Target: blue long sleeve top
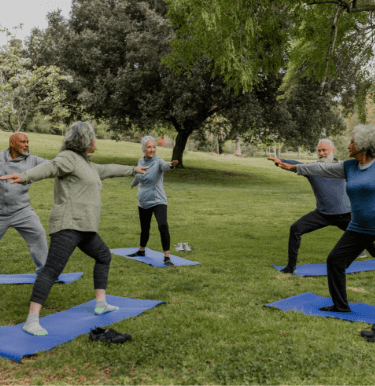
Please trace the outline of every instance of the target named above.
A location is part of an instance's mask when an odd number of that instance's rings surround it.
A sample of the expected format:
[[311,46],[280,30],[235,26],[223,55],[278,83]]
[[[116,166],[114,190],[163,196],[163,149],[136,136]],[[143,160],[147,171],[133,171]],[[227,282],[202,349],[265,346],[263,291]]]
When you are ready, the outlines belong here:
[[167,199],[163,183],[163,178],[164,172],[175,168],[170,166],[170,163],[154,155],[152,158],[142,157],[138,162],[138,166],[148,167],[147,171],[143,174],[137,174],[132,183],[133,187],[139,185],[137,197],[139,206],[144,209],[148,209],[154,206],[162,204],[167,205]]
[[[351,207],[349,198],[346,191],[346,184],[345,180],[340,180],[322,176],[316,176],[304,175],[308,180],[311,185],[313,191],[316,199],[316,209],[323,214],[330,215],[337,215],[351,212]],[[281,159],[282,162],[294,165],[306,165],[294,160],[289,160]],[[338,161],[334,159],[333,164],[338,164]],[[319,163],[315,163],[312,165],[321,164]]]
[[375,235],[375,159],[365,164],[360,164],[356,159],[333,164],[313,164],[297,165],[297,173],[301,175],[312,175],[316,176],[340,179],[346,179],[347,183],[346,190],[351,202],[352,212],[352,219],[347,229],[356,232]]

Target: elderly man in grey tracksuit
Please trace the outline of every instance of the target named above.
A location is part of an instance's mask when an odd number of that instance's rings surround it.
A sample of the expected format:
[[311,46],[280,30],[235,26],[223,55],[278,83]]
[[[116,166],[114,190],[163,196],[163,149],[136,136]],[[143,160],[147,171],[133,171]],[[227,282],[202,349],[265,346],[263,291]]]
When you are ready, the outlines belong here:
[[[346,192],[346,181],[330,178],[311,176],[306,176],[312,187],[316,200],[316,209],[302,217],[291,226],[290,231],[288,254],[288,265],[280,271],[287,273],[296,273],[297,258],[302,235],[329,226],[336,226],[345,232],[351,220],[351,207],[349,198]],[[339,162],[334,157],[335,148],[333,142],[328,139],[323,139],[319,141],[317,149],[318,155],[318,162],[330,164]],[[274,161],[276,165],[283,163],[294,165],[301,164],[297,161],[274,158],[267,159]],[[372,256],[375,257],[375,247],[373,243],[366,248]],[[365,251],[358,257],[366,257]]]
[[[39,218],[30,205],[30,199],[28,193],[30,185],[11,185],[7,182],[1,185],[0,194],[0,241],[9,227],[14,227],[26,242],[29,248],[31,256],[36,266],[36,273],[39,274],[45,264],[48,252],[48,248],[45,230],[42,225]],[[9,148],[0,153],[0,175],[17,174],[27,171],[47,161],[39,157],[30,154],[28,137],[23,133],[18,132],[11,135],[9,141]]]

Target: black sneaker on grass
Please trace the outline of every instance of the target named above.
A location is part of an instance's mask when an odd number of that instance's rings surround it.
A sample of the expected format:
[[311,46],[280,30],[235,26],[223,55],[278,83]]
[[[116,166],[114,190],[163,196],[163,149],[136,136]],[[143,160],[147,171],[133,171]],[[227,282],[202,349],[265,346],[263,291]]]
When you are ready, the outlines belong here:
[[119,333],[112,329],[104,329],[96,326],[95,330],[90,330],[89,340],[93,341],[94,340],[103,341],[109,343],[120,343],[120,344],[124,343],[124,342],[132,339],[131,335],[127,334],[123,334]]
[[290,266],[288,265],[282,269],[281,272],[284,273],[289,273],[293,274],[297,273],[296,266]]
[[371,329],[371,331],[361,331],[360,335],[363,337],[367,338],[371,338],[375,337],[375,325],[373,325]]
[[142,251],[138,250],[138,251],[132,254],[128,255],[130,257],[139,257],[137,256],[145,257],[145,251]]
[[169,257],[165,257],[164,260],[165,265],[168,266],[174,266],[174,265],[171,261]]

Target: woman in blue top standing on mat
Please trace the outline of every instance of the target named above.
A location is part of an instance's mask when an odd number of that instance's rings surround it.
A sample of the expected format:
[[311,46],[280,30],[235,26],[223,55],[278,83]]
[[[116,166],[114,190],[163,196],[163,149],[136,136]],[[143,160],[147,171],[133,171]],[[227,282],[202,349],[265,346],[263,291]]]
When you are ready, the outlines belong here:
[[153,213],[157,221],[164,253],[164,262],[166,266],[174,266],[170,259],[170,237],[167,219],[167,198],[164,190],[163,181],[163,176],[164,172],[173,169],[178,163],[177,159],[171,162],[167,162],[156,156],[156,143],[154,138],[150,136],[146,136],[141,140],[144,156],[138,161],[138,166],[147,167],[147,173],[142,175],[137,175],[131,184],[131,188],[139,184],[138,195],[138,206],[141,229],[140,246],[138,251],[129,256],[133,257],[140,256],[145,256],[145,248],[149,239],[150,225]]
[[288,170],[296,169],[298,174],[341,179],[346,179],[347,183],[346,190],[351,203],[352,213],[352,219],[347,229],[327,258],[327,269],[329,289],[334,305],[319,309],[323,311],[344,312],[351,312],[347,299],[345,271],[361,252],[375,241],[375,126],[359,124],[353,129],[353,136],[349,145],[349,156],[355,159],[331,164],[322,163],[291,165],[284,163],[279,163],[279,167]]

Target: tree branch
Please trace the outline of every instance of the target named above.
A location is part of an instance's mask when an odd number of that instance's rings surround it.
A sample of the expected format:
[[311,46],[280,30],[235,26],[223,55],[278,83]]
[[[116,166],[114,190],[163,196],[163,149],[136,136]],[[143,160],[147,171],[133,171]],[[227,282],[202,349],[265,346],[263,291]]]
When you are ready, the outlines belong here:
[[375,5],[367,5],[365,6],[353,8],[352,7],[350,11],[351,13],[354,12],[359,12],[374,11],[375,9]]
[[314,2],[306,4],[308,5],[313,5],[326,4],[328,3],[335,4],[339,5],[339,1],[337,0],[336,1],[332,0],[334,1],[330,1]]
[[309,5],[332,4],[336,4],[346,9],[348,13],[374,11],[375,9],[375,5],[367,5],[359,7],[355,6],[355,1],[353,1],[353,7],[350,6],[350,2],[346,0],[330,0],[332,1],[326,0],[328,1],[314,1],[310,3],[306,4]]
[[326,64],[325,73],[323,81],[321,85],[321,94],[319,95],[323,95],[324,86],[327,78],[328,73],[329,61],[331,55],[334,51],[334,48],[337,36],[337,21],[339,17],[342,10],[342,8],[338,5],[334,16],[332,25],[331,36],[329,47],[326,60]]
[[9,114],[8,117],[8,122],[9,126],[14,133],[14,131],[13,126],[11,122],[10,118],[12,114]]

